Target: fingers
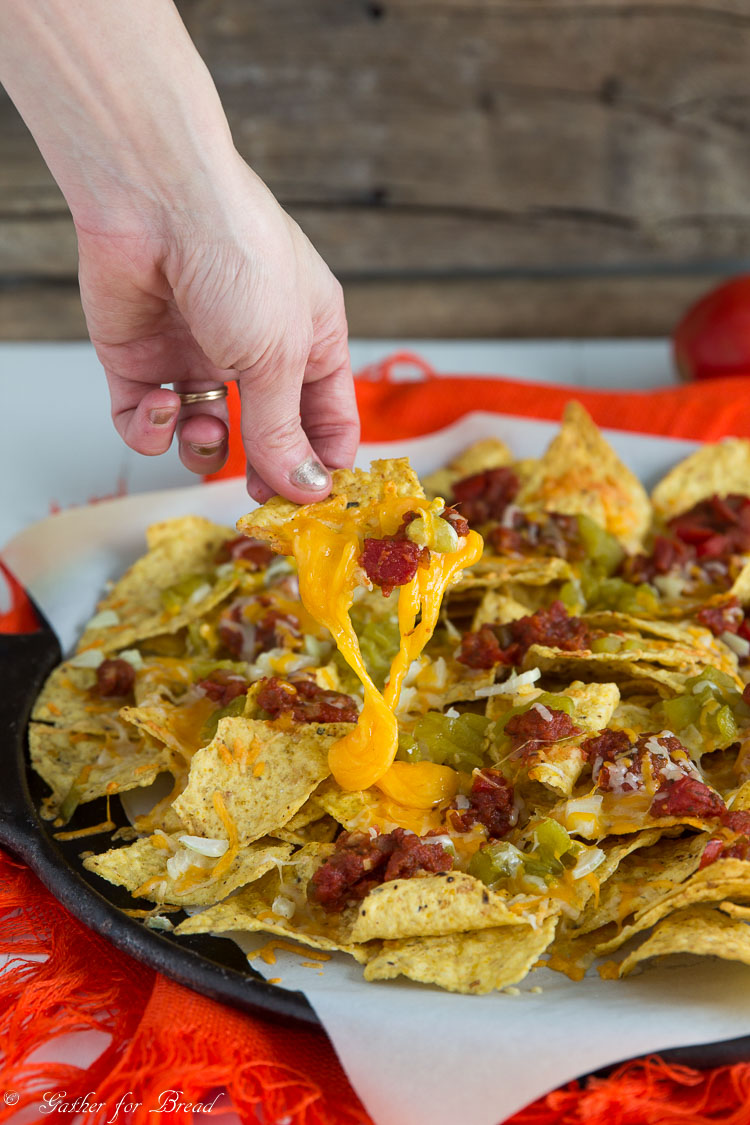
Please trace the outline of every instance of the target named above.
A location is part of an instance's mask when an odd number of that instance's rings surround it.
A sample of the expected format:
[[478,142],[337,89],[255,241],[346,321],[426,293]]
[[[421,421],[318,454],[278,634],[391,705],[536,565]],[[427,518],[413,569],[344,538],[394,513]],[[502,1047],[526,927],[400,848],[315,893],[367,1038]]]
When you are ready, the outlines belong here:
[[[213,367],[192,338],[175,333],[171,336],[156,337],[138,345],[112,346],[99,344],[97,351],[106,373],[110,391],[114,424],[126,444],[141,454],[153,456],[167,452],[176,431],[179,439],[181,460],[191,471],[202,474],[218,471],[227,458],[227,408],[225,400],[183,406],[177,393],[219,388],[235,373],[226,373]],[[157,384],[173,380],[176,371],[184,375],[173,391]]]
[[114,424],[126,444],[136,451],[147,456],[157,456],[169,450],[175,429],[181,404],[177,394],[166,388],[158,388],[145,393],[142,384],[128,384],[127,380],[110,379]]
[[270,401],[263,403],[258,382],[251,380],[240,384],[242,401],[243,436],[248,457],[247,485],[249,494],[261,504],[277,492],[299,503],[307,503],[323,498],[330,489],[330,476],[324,469],[349,467],[353,462],[359,438],[359,422],[351,372],[348,364],[324,378],[303,385],[301,391],[301,415],[292,384],[284,394],[284,406],[278,386],[272,390]]
[[353,463],[359,441],[360,427],[352,374],[347,356],[346,364],[325,378],[303,384],[301,399],[302,425],[319,459],[330,468],[349,468]]
[[263,504],[275,494],[273,489],[266,484],[250,466],[248,466],[246,476],[248,494],[260,504]]
[[252,468],[252,496],[260,495],[258,481],[297,503],[304,504],[323,498],[330,491],[330,475],[316,454],[302,428],[300,417],[300,391],[306,361],[280,352],[276,361],[267,362],[262,373],[244,372],[240,379],[242,437],[249,464]]
[[296,357],[279,353],[270,363],[267,359],[265,372],[245,372],[240,380],[243,438],[248,459],[248,492],[262,503],[275,491],[299,503],[308,503],[324,498],[331,488],[328,469],[350,467],[353,462],[359,438],[359,421],[347,343],[346,323],[341,300],[328,322],[329,332],[319,332],[305,357],[300,350]]
[[[189,470],[202,475],[217,472],[225,463],[228,453],[228,412],[226,399],[182,406],[177,427],[180,459]],[[186,393],[212,389],[218,384],[202,381],[200,385],[195,382],[174,384],[175,390]]]

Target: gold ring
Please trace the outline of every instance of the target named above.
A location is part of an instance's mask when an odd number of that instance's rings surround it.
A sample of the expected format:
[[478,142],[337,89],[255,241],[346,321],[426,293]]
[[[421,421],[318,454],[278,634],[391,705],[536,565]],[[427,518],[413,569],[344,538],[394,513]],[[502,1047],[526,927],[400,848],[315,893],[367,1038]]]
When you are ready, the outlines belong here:
[[226,384],[222,386],[202,391],[186,393],[176,392],[181,401],[182,405],[189,405],[220,400],[227,397],[228,391]]

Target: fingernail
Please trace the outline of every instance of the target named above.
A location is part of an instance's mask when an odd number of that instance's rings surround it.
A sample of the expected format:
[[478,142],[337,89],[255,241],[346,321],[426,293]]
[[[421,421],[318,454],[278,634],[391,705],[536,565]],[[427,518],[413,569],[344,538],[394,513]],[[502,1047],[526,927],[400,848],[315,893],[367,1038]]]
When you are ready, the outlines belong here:
[[205,444],[189,443],[190,449],[198,455],[201,456],[208,457],[213,455],[220,450],[224,443],[224,439],[221,439],[213,443]]
[[160,426],[168,424],[175,417],[175,411],[170,408],[156,408],[149,411],[149,419],[152,424]]
[[291,482],[303,488],[315,490],[322,490],[329,486],[330,480],[328,472],[316,459],[309,457],[298,466],[290,475]]

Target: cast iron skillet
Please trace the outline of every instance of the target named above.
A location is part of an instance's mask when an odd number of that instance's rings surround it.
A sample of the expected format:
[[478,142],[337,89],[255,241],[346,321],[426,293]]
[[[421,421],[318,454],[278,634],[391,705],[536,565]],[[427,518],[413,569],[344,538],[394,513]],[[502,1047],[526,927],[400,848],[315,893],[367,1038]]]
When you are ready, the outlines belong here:
[[[268,984],[250,967],[241,951],[230,940],[190,934],[179,939],[147,929],[143,924],[121,912],[121,908],[141,906],[123,889],[107,884],[106,896],[100,892],[101,880],[83,868],[78,854],[92,842],[96,847],[97,836],[67,842],[55,840],[52,825],[37,814],[47,788],[28,765],[26,729],[34,701],[49,673],[61,660],[59,641],[38,607],[34,606],[40,626],[36,633],[12,636],[0,634],[0,735],[4,735],[2,782],[0,786],[0,842],[21,857],[72,914],[126,953],[192,989],[257,1016],[289,1024],[321,1027],[304,994]],[[750,1036],[658,1052],[668,1061],[703,1069],[745,1061],[750,1057]],[[106,815],[104,798],[79,808],[67,828],[76,829],[103,822]],[[112,803],[112,819],[124,825],[126,820],[117,801]],[[596,1073],[609,1073],[611,1067]]]

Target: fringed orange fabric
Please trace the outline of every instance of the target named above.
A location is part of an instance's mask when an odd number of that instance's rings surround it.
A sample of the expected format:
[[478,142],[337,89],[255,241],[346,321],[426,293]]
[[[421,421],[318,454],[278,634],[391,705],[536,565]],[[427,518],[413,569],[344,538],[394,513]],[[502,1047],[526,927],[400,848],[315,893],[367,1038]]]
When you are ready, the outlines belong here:
[[703,1072],[680,1066],[670,1066],[662,1059],[654,1057],[623,1065],[605,1079],[590,1078],[584,1085],[574,1082],[536,1102],[511,1118],[505,1125],[719,1125],[748,1125],[750,1121],[750,1064],[744,1063]]
[[[176,1090],[182,1102],[210,1102],[223,1087],[229,1092],[216,1106],[217,1112],[234,1108],[244,1123],[258,1125],[285,1120],[291,1125],[373,1125],[346,1079],[326,1037],[321,1033],[293,1030],[252,1019],[183,988],[130,959],[74,919],[21,863],[0,852],[0,952],[11,957],[0,975],[0,1026],[1,1092],[18,1094],[18,1100],[0,1100],[0,1122],[10,1121],[21,1108],[41,1105],[45,1092],[63,1092],[66,1105],[89,1094],[89,1103],[101,1103],[104,1109],[84,1115],[91,1125],[106,1123],[123,1095],[137,1108],[126,1116],[124,1107],[116,1120],[135,1125],[158,1124],[186,1116],[172,1111],[162,1092]],[[101,1054],[87,1067],[39,1060],[44,1048],[65,1035],[93,1031],[103,1035]]]
[[[361,437],[366,443],[405,440],[445,428],[472,411],[484,411],[556,421],[560,420],[565,406],[572,398],[581,402],[600,426],[694,440],[715,440],[728,435],[750,437],[750,415],[746,408],[750,387],[750,374],[646,391],[628,391],[627,386],[614,391],[540,384],[503,377],[489,377],[437,375],[419,355],[402,351],[359,373],[355,385],[362,426]],[[206,479],[223,479],[245,475],[245,458],[240,429],[240,403],[236,384],[230,384],[228,402],[230,421],[229,456],[222,470]],[[395,381],[399,369],[418,369],[423,381]]]

